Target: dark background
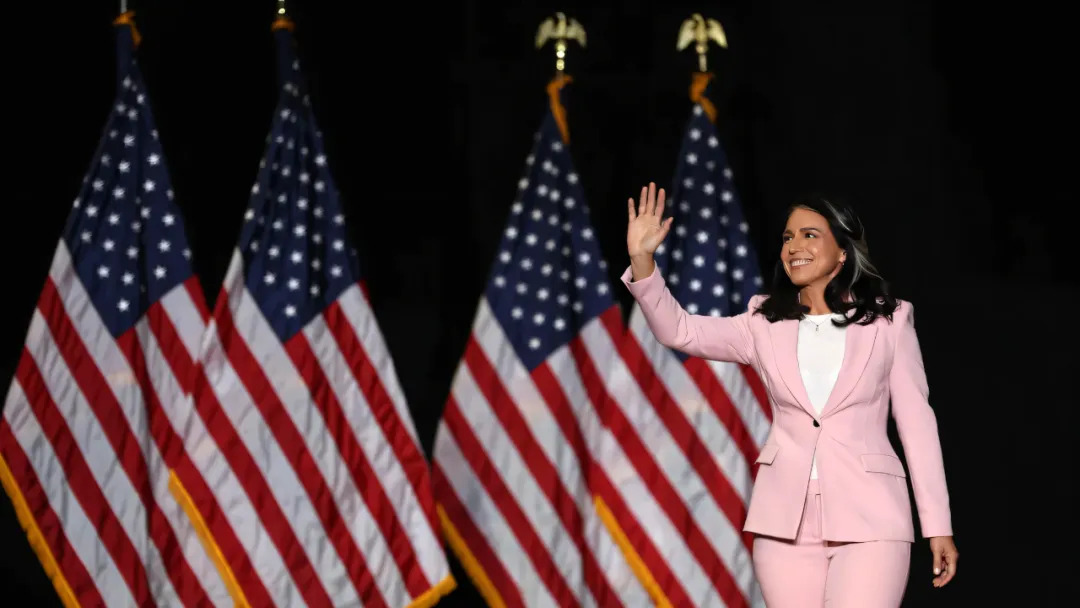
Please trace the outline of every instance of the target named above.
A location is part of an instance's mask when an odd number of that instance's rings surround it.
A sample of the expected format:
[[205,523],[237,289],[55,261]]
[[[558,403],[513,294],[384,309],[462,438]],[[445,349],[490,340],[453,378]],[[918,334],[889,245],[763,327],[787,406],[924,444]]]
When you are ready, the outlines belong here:
[[[961,562],[959,577],[943,590],[932,589],[928,543],[918,541],[905,606],[1057,605],[1075,576],[1077,398],[1068,381],[1076,372],[1077,323],[1070,316],[1080,291],[1076,268],[1078,220],[1074,180],[1077,102],[1072,19],[1029,3],[997,9],[954,2],[691,2],[628,0],[615,3],[433,3],[290,2],[300,55],[377,313],[427,453],[535,129],[547,105],[544,87],[553,70],[552,50],[532,48],[537,25],[554,10],[565,10],[586,26],[588,49],[571,48],[568,110],[573,152],[613,280],[625,266],[625,200],[649,179],[668,186],[690,104],[686,95],[696,56],[674,51],[679,24],[695,10],[723,21],[731,49],[710,52],[721,128],[759,255],[768,270],[777,258],[785,208],[800,192],[817,191],[849,199],[862,213],[874,257],[900,296],[913,302],[944,451]],[[240,226],[275,101],[271,0],[216,2],[132,2],[144,38],[139,58],[204,290],[216,294]],[[5,51],[4,174],[6,238],[0,242],[6,290],[0,341],[0,377],[8,384],[67,211],[97,143],[114,92],[113,2],[41,3],[6,3]],[[5,498],[0,501],[0,579],[6,596],[21,605],[59,605]],[[459,587],[440,606],[476,606],[482,602],[455,562]]]

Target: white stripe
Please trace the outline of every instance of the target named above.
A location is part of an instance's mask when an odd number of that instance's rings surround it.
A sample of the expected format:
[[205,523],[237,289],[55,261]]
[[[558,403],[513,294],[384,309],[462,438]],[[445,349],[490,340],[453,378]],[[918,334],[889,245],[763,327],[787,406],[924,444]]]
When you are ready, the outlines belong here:
[[[384,599],[390,591],[405,585],[373,518],[354,483],[348,467],[342,460],[331,430],[327,426],[318,406],[312,399],[307,385],[266,320],[250,292],[245,287],[230,295],[230,307],[237,332],[258,360],[262,371],[304,443],[333,499],[344,525],[350,533],[358,551],[370,570],[385,563],[385,572],[373,571],[389,585],[378,584]],[[338,590],[337,605],[359,602],[356,589],[327,532],[325,548],[337,559],[324,562],[333,567],[340,565],[340,570],[319,571],[327,591]]]
[[526,550],[518,542],[506,521],[463,455],[451,432],[444,422],[440,422],[436,435],[434,450],[435,458],[471,520],[482,535],[498,560],[516,586],[525,605],[532,607],[557,606],[556,602],[534,568]]
[[[401,387],[391,355],[386,345],[375,315],[358,285],[354,285],[343,291],[338,298],[341,310],[366,352],[367,356],[398,413],[398,417],[416,445],[420,445],[406,399]],[[440,579],[447,574],[443,573]]]
[[[467,367],[463,365],[456,374],[451,391],[470,430],[490,458],[504,484],[519,506],[555,567],[578,604],[582,604],[584,588],[582,557],[548,498],[539,487],[527,463],[523,459],[476,383]],[[558,427],[546,427],[530,424],[526,430],[534,435],[547,429],[552,433],[559,433]],[[587,498],[584,486],[580,484],[570,488],[570,495],[582,500]],[[543,402],[518,404],[528,410],[547,409]]]
[[27,398],[18,382],[12,382],[3,413],[18,443],[35,472],[41,487],[58,519],[70,546],[81,561],[106,605],[113,606],[133,606],[137,604],[128,586],[98,535],[96,525],[89,520],[71,489],[63,470],[50,442],[43,439],[44,435],[38,421],[31,411]]
[[[387,498],[412,546],[413,555],[428,581],[434,585],[450,573],[440,539],[432,528],[400,462],[397,458],[357,383],[355,373],[341,352],[323,317],[317,315],[303,331],[340,405],[348,424],[376,479],[382,486]],[[396,570],[381,572],[377,569],[373,574],[376,578],[397,577],[398,583],[380,581],[380,588],[393,589],[395,584],[405,585]],[[387,600],[407,591],[404,586],[389,594]],[[372,530],[377,533],[379,529],[372,524]]]
[[[190,520],[169,491],[168,500],[160,496],[158,503],[175,534],[184,556],[209,599],[217,606],[230,605],[232,600],[214,564],[207,554]],[[145,358],[149,380],[166,416],[172,421],[181,417],[189,430],[194,428],[193,419],[197,420],[201,431],[201,422],[192,410],[193,406],[189,395],[184,394],[157,342],[157,338],[150,329],[148,321],[144,318],[135,327]],[[164,483],[166,492],[168,489],[166,476],[156,476],[155,485]],[[186,427],[173,426],[174,430],[178,431]],[[214,460],[224,460],[220,454]],[[184,434],[177,432],[181,439]]]
[[[719,419],[712,407],[679,359],[666,347],[659,343],[650,331],[642,335],[635,335],[647,360],[655,371],[655,375],[703,445],[741,499],[744,506],[748,504],[753,482],[748,462],[727,428]],[[632,402],[652,412],[653,416],[633,416],[635,408],[624,402],[628,417],[638,430],[643,425],[662,423],[655,414],[655,408],[649,400]],[[643,317],[640,309],[635,306],[634,317]]]
[[[595,511],[592,499],[586,488],[576,454],[564,435],[526,369],[513,351],[501,327],[491,310],[486,298],[481,298],[474,325],[473,335],[488,361],[492,365],[523,419],[527,421],[534,438],[554,467],[563,485],[575,499],[586,530],[586,542],[613,589],[622,596],[627,606],[637,606],[637,598],[648,598],[644,590],[639,584]],[[579,423],[590,425],[581,432],[587,445],[591,433],[599,432],[599,423],[589,401],[569,399],[568,403],[575,411],[575,416]],[[552,373],[578,373],[564,346],[548,360],[568,362],[571,367]],[[547,428],[552,432],[540,432]]]
[[198,357],[200,343],[205,331],[205,324],[197,307],[188,290],[183,284],[179,284],[164,295],[159,301],[171,320],[178,336],[193,361]]
[[[711,589],[711,582],[694,559],[685,543],[682,532],[674,528],[649,488],[640,476],[616,439],[600,422],[592,407],[582,407],[578,410],[580,423],[592,456],[619,493],[634,519],[648,536],[669,568],[677,577],[691,599],[705,596]],[[571,403],[589,403],[588,394],[578,373],[576,364],[569,350],[560,349],[550,357],[549,363],[559,384]],[[603,371],[610,368],[612,356],[592,360],[602,378],[608,374]],[[593,320],[590,324],[599,324],[600,320]]]
[[743,543],[738,529],[723,513],[704,484],[643,393],[621,357],[617,356],[611,337],[600,323],[589,323],[582,329],[582,340],[592,359],[606,364],[599,369],[607,369],[611,372],[603,377],[607,390],[615,404],[623,411],[643,443],[652,449],[657,463],[680,497],[717,554],[735,580],[743,594],[747,595],[754,580],[750,556]]

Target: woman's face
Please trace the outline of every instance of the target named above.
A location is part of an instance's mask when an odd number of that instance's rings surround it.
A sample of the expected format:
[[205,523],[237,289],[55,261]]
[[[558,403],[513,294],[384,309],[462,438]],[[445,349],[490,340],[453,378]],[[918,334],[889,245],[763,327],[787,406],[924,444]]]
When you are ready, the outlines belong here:
[[846,259],[846,252],[838,245],[825,217],[813,211],[803,208],[796,208],[790,215],[782,238],[783,242],[781,257],[784,268],[792,283],[800,288],[815,283],[821,283],[822,288],[840,271],[842,262]]

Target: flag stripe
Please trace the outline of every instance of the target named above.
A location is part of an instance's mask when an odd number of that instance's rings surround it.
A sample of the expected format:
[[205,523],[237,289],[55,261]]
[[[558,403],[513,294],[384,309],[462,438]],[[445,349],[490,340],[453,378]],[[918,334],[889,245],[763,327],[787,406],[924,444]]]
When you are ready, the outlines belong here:
[[[643,479],[649,482],[648,487],[668,516],[681,530],[690,551],[710,579],[714,580],[728,605],[736,606],[740,595],[730,574],[665,473],[660,468],[650,454],[654,452],[632,431],[633,425],[626,418],[617,400],[613,400],[590,355],[591,349],[587,350],[584,339],[572,346],[575,359],[581,371],[583,383],[593,403],[610,404],[602,406],[605,416],[609,416],[616,427],[629,430],[618,435],[623,451]],[[606,360],[600,358],[599,363],[609,364]]]
[[[442,464],[451,461],[440,450],[440,458],[432,467],[433,486],[449,524],[454,530],[445,532],[448,540],[484,598],[491,607],[520,608],[524,606],[520,593],[505,566],[474,522],[442,468]],[[438,438],[442,442],[453,442],[443,424]],[[452,541],[456,536],[462,540],[461,547]],[[461,461],[459,450],[454,446],[453,451]],[[469,486],[476,491],[477,486]]]
[[[731,526],[740,526],[745,519],[746,509],[743,499],[735,489],[731,480],[715,463],[716,452],[707,447],[681,410],[678,403],[671,395],[653,367],[647,359],[640,344],[634,339],[624,339],[622,328],[617,325],[618,319],[611,317],[605,326],[612,340],[617,346],[630,376],[636,381],[641,393],[652,405],[657,417],[667,429],[706,489],[727,517]],[[744,467],[743,473],[748,479],[748,472]]]
[[[725,387],[705,360],[698,358],[690,358],[685,363],[684,367],[691,380],[699,389],[702,396],[707,402],[728,434],[725,440],[738,449],[742,459],[740,472],[748,471],[749,466],[757,457],[760,447],[748,428]],[[748,503],[752,484],[748,474],[731,477],[744,503]]]
[[[29,353],[24,349],[24,356],[19,365],[5,412],[4,428],[11,431],[4,444],[4,457],[28,482],[31,478],[36,484],[30,487],[24,480],[23,492],[38,514],[44,505],[34,496],[38,487],[50,508],[60,510],[60,528],[71,543],[72,557],[88,568],[87,573],[98,593],[105,593],[103,604],[146,605],[136,601],[133,592],[132,573],[144,589],[143,602],[147,600],[145,571],[140,566],[132,567],[117,557],[117,547],[123,534],[99,492],[95,502],[87,501],[89,477],[73,480],[63,465],[72,466],[70,461],[60,458],[52,443],[38,440],[46,434],[37,409],[55,408]],[[69,432],[58,443],[62,454],[67,455],[71,452]],[[60,427],[54,420],[60,416],[54,414],[45,418],[51,427]],[[17,403],[25,405],[11,415],[7,415]],[[128,560],[135,556],[134,549],[128,549]],[[77,591],[80,585],[76,571],[74,581]],[[32,382],[21,380],[23,374]],[[61,557],[60,563],[71,563]]]
[[767,390],[760,376],[751,366],[743,364],[739,364],[740,371],[742,372],[743,378],[751,390],[756,402],[756,404],[771,424],[773,417],[773,413],[768,396]]
[[[577,605],[577,599],[553,560],[553,556],[545,550],[546,546],[516,499],[515,494],[507,486],[500,473],[500,469],[489,459],[488,454],[503,454],[499,452],[488,452],[478,439],[458,404],[458,395],[454,393],[444,409],[443,419],[462,455],[491,501],[498,510],[521,550],[528,559],[533,580],[525,579],[525,572],[519,571],[515,579],[519,585],[526,584],[531,586],[540,583],[549,592],[543,596],[543,604],[560,605]],[[535,600],[535,589],[528,589],[525,596]],[[506,553],[500,552],[501,559],[506,560]],[[493,425],[488,432],[498,432]]]
[[[370,312],[362,318],[358,318],[359,307],[363,302],[357,289],[351,288],[342,293],[341,297],[327,308],[323,315],[325,322],[338,344],[338,348],[352,370],[355,381],[365,399],[369,410],[373,412],[386,440],[407,477],[421,508],[429,523],[431,531],[437,529],[434,511],[434,502],[428,476],[429,472],[427,460],[420,452],[411,423],[405,424],[411,418],[404,416],[387,391],[386,385],[367,349],[371,345],[376,343],[373,337],[377,332],[363,320],[375,318]],[[365,329],[363,342],[359,339],[361,327]]]
[[[44,565],[66,606],[70,608],[69,599],[74,599],[80,606],[101,606],[105,603],[83,562],[69,540],[63,523],[49,502],[49,498],[34,469],[13,432],[6,416],[0,419],[0,472],[4,473],[4,485],[16,506],[16,510],[30,537],[32,545],[37,538],[42,545],[35,547]],[[12,399],[8,400],[7,412],[14,403],[25,402],[25,396],[17,384],[12,386]],[[50,572],[49,561],[55,564],[56,572]],[[37,529],[36,535],[28,531],[33,528]],[[83,514],[82,521],[87,523]]]
[[[276,532],[285,542],[283,552],[287,555],[298,586],[309,603],[332,602],[327,589],[337,587],[336,579],[347,572],[344,567],[355,568],[354,553],[342,544],[352,542],[348,534],[342,534],[343,528],[340,516],[332,502],[331,494],[304,442],[266,378],[259,361],[254,357],[234,323],[232,312],[222,305],[214,316],[222,351],[226,358],[219,369],[210,369],[219,384],[227,378],[240,381],[248,397],[247,403],[240,403],[236,392],[225,408],[249,450],[255,451],[257,437],[273,437],[275,441],[262,444],[267,453],[260,469],[270,483],[268,489],[273,500],[262,513],[267,528],[287,527]],[[334,559],[333,555],[305,545],[296,532],[310,525],[321,525],[341,560]],[[252,406],[260,413],[261,417],[237,415],[240,408]],[[291,505],[291,517],[286,518],[280,511],[280,504]],[[227,303],[229,295],[223,292],[218,298]],[[266,516],[272,513],[272,519],[267,521]],[[241,293],[242,285],[235,293]]]

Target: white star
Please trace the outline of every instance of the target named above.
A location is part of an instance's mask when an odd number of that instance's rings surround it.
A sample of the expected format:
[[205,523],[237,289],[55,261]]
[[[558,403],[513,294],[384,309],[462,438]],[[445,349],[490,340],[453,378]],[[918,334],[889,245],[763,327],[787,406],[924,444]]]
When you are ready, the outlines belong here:
[[748,224],[749,223],[744,222],[740,222],[739,227],[740,231],[744,233],[747,233],[749,229]]
[[313,213],[316,218],[322,218],[324,213],[322,206],[318,206],[313,209]]
[[191,256],[191,251],[189,248],[185,248],[182,252],[183,257],[190,260]]
[[557,297],[557,301],[561,306],[565,306],[569,303],[569,299],[567,294],[563,293]]
[[684,226],[680,224],[676,226],[676,234],[680,237],[685,237],[687,231],[685,226]]
[[336,265],[331,268],[331,275],[335,277],[337,277],[341,276],[342,272],[342,270],[340,266]]
[[312,269],[317,271],[320,269],[321,265],[321,261],[317,258],[316,258],[311,261],[311,265]]
[[715,186],[711,182],[707,182],[703,187],[703,192],[708,195],[712,195],[715,191]]
[[717,272],[724,273],[726,272],[727,268],[726,262],[725,262],[721,260],[716,263],[715,268]]
[[171,214],[167,214],[162,217],[163,223],[167,226],[172,226],[176,218]]
[[542,325],[545,319],[544,315],[541,313],[537,313],[533,316],[533,320],[536,325]]
[[692,165],[696,165],[698,159],[696,154],[692,153],[688,153],[686,157],[686,160],[688,164]]
[[254,183],[251,189],[251,192],[253,195],[259,193],[259,183]]
[[106,239],[103,243],[103,248],[107,251],[111,251],[114,247],[114,242],[111,240]]
[[523,282],[519,282],[516,287],[516,292],[522,295],[523,295],[527,293],[528,289],[527,285]]
[[160,160],[160,156],[155,153],[151,153],[147,158],[147,162],[152,166],[156,166]]
[[300,285],[299,279],[294,278],[290,278],[288,281],[288,288],[293,291],[298,290]]
[[741,296],[742,295],[737,292],[733,292],[731,298],[733,302],[737,303],[741,301]]
[[308,206],[308,200],[302,197],[297,200],[297,207],[302,210],[306,210]]
[[169,241],[167,240],[162,240],[159,244],[159,250],[163,252],[167,252],[169,251],[171,246]]
[[732,276],[734,280],[742,280],[744,276],[744,273],[742,269],[738,268],[737,268],[732,272]]
[[92,235],[89,231],[85,231],[81,233],[81,238],[84,242],[89,243],[91,240]]
[[126,312],[129,307],[129,304],[127,300],[123,299],[121,299],[118,303],[118,309],[122,312]]
[[166,269],[160,265],[155,268],[154,273],[156,278],[161,279],[166,276]]
[[724,190],[721,195],[721,200],[725,203],[730,203],[733,198],[732,192],[728,190]]
[[254,252],[258,251],[258,242],[253,240],[250,244],[250,249],[253,253]]
[[315,244],[319,244],[322,242],[322,238],[321,234],[317,233],[316,233],[312,235],[312,240]]
[[102,191],[103,189],[104,184],[103,180],[99,179],[95,179],[92,183],[92,186],[95,191]]
[[140,232],[141,228],[141,223],[138,221],[133,221],[131,225],[132,230],[137,233]]
[[136,109],[132,109],[128,111],[127,116],[130,120],[136,120],[138,116],[138,113]]
[[320,292],[318,285],[313,284],[310,288],[310,293],[312,297],[315,297],[319,295],[319,290]]
[[126,285],[130,285],[133,281],[133,274],[129,272],[127,272],[122,275],[122,282]]
[[745,257],[748,253],[747,249],[745,245],[740,245],[736,247],[736,255],[740,257]]
[[334,223],[338,225],[343,225],[344,223],[344,218],[343,214],[337,214],[333,219]]
[[293,251],[290,257],[291,260],[294,264],[298,264],[302,261],[303,257],[302,253],[298,251]]
[[118,200],[123,199],[125,192],[124,188],[120,187],[116,187],[113,191],[113,197]]
[[546,185],[540,184],[536,190],[537,195],[541,197],[545,197],[548,193],[548,189]]
[[708,140],[708,145],[713,148],[717,147],[719,143],[717,137],[715,136],[711,136]]
[[549,290],[545,288],[542,288],[537,291],[537,298],[542,301],[548,300],[549,295]]
[[293,231],[296,237],[303,237],[306,233],[306,227],[300,223],[299,225],[295,226]]
[[593,236],[593,232],[591,228],[586,228],[582,230],[581,234],[583,239],[586,240],[591,240],[592,236]]
[[552,141],[551,146],[552,151],[558,152],[562,150],[563,146],[561,142],[557,141]]
[[531,270],[533,264],[530,258],[524,258],[520,263],[521,268],[526,271]]
[[719,247],[723,249],[727,247],[727,239],[725,238],[721,238],[717,240],[718,247]]
[[300,181],[305,184],[309,182],[310,180],[310,176],[311,175],[306,172],[302,172],[299,176]]
[[506,229],[505,233],[508,238],[512,239],[516,238],[518,232],[515,227],[511,226]]
[[576,184],[578,180],[578,177],[576,173],[569,173],[566,178],[568,183],[572,184]]
[[268,255],[272,258],[276,258],[280,253],[280,249],[277,245],[273,245],[268,251]]
[[135,139],[133,135],[129,134],[125,135],[123,140],[125,147],[133,147]]
[[138,249],[136,247],[132,246],[127,249],[126,253],[129,258],[133,259],[137,258],[138,253]]
[[573,209],[577,203],[573,197],[568,197],[563,201],[565,209]]
[[502,263],[509,263],[511,260],[511,254],[507,251],[503,251],[499,253],[499,258]]
[[700,215],[703,219],[707,219],[711,217],[712,213],[711,209],[707,207],[705,207],[700,210]]
[[722,225],[728,225],[730,221],[730,217],[725,214],[720,216],[720,221]]
[[322,192],[325,190],[325,186],[324,182],[317,180],[314,185],[316,192]]
[[538,350],[541,344],[540,338],[534,337],[529,340],[529,347],[533,350]]
[[255,217],[255,213],[253,209],[249,209],[245,212],[244,217],[245,221],[249,221]]
[[704,256],[700,255],[696,255],[693,260],[694,267],[700,267],[704,266],[705,261]]
[[118,168],[121,173],[128,173],[130,170],[130,163],[125,160],[120,162]]
[[680,278],[678,274],[679,273],[674,273],[674,272],[670,274],[667,281],[674,285],[678,285],[680,281]]
[[499,275],[494,277],[493,282],[496,287],[501,287],[505,286],[505,279],[503,276]]
[[344,248],[344,244],[343,240],[339,239],[336,239],[333,243],[333,248],[338,251],[342,251]]
[[724,295],[725,290],[723,286],[719,284],[713,286],[712,291],[713,295],[719,297]]
[[561,318],[557,318],[554,322],[553,324],[555,329],[560,331],[564,329],[566,324],[564,320]]
[[701,138],[701,132],[699,129],[695,128],[690,130],[689,135],[691,139],[695,141]]
[[541,268],[541,272],[543,276],[548,276],[552,273],[553,268],[551,264],[544,264]]
[[519,319],[523,317],[523,312],[521,308],[519,307],[514,307],[511,312],[511,316],[515,319]]
[[283,193],[279,195],[277,200],[279,204],[283,204],[287,202],[288,196],[284,193]]
[[580,289],[581,289],[585,288],[587,284],[587,280],[583,277],[579,276],[574,281],[576,286]]
[[104,278],[108,277],[109,273],[109,268],[103,265],[98,268],[98,275],[103,278]]
[[564,269],[560,273],[560,278],[564,281],[568,281],[570,277],[570,275],[569,271]]
[[98,209],[95,205],[91,205],[86,208],[86,213],[88,217],[95,217],[97,214]]
[[268,285],[273,285],[276,279],[274,274],[268,271],[264,276],[264,283]]
[[140,213],[141,217],[145,219],[149,219],[151,212],[149,207],[143,207],[140,211]]
[[529,184],[529,180],[526,178],[521,178],[518,183],[518,186],[519,190],[523,190],[527,188]]
[[698,242],[704,244],[708,239],[708,235],[706,231],[702,230],[696,234],[696,238]]
[[557,190],[552,190],[549,195],[549,199],[554,202],[557,202],[561,197],[561,193]]
[[272,225],[272,229],[279,231],[283,229],[283,222],[281,219],[277,219]]
[[716,308],[712,308],[710,311],[710,316],[714,317],[718,317],[722,316],[720,309]]
[[731,169],[729,168],[725,168],[723,172],[723,174],[727,179],[731,179],[733,177],[733,173]]
[[675,261],[679,261],[682,260],[683,256],[681,249],[676,249],[671,252],[672,257]]
[[689,284],[690,289],[695,292],[701,290],[701,281],[697,279],[692,279]]
[[557,245],[556,241],[552,239],[549,239],[545,244],[545,249],[549,251],[554,251]]
[[525,240],[528,246],[534,246],[538,240],[535,234],[530,233],[528,233]]
[[315,159],[316,164],[319,166],[324,166],[326,163],[326,156],[323,154],[318,154]]
[[582,312],[583,308],[583,304],[579,301],[575,301],[572,306],[572,308],[575,312],[580,313]]
[[288,317],[294,317],[296,314],[296,307],[293,305],[287,305],[284,310],[285,315]]
[[608,291],[608,285],[605,283],[600,283],[597,287],[597,292],[602,295],[606,294]]
[[587,252],[581,252],[583,253],[579,254],[578,259],[579,263],[586,264],[590,261],[591,257],[590,256]]
[[754,281],[755,285],[759,287],[763,285],[763,281],[762,277],[758,276],[754,278]]

